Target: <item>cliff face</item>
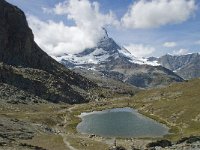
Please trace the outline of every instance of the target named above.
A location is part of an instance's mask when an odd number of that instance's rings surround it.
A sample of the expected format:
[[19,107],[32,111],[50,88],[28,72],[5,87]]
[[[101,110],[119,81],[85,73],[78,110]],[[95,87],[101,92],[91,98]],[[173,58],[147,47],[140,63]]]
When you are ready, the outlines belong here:
[[[2,61],[10,65],[19,66],[36,68],[40,69],[45,67],[46,68],[50,68],[51,66],[51,61],[46,54],[42,51],[40,49],[35,43],[33,39],[33,35],[28,25],[24,14],[21,10],[16,7],[9,4],[3,0],[1,0],[0,3],[0,15],[1,19],[0,24],[0,41],[1,45],[0,50],[0,61]],[[40,65],[43,64],[45,65]]]
[[31,93],[54,102],[62,101],[72,103],[78,103],[86,101],[87,94],[87,90],[91,88],[96,87],[96,85],[87,79],[67,69],[63,66],[54,60],[43,51],[40,48],[34,41],[34,37],[32,32],[27,23],[26,18],[23,12],[18,8],[10,4],[3,0],[0,0],[0,62],[4,62],[0,64],[0,82],[10,84],[20,89],[25,90]]

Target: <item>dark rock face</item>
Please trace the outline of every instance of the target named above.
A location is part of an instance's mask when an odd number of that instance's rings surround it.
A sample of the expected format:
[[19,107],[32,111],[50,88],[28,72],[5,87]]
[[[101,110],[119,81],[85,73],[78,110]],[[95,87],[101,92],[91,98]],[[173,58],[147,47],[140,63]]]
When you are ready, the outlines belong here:
[[[165,55],[159,58],[157,58],[157,61],[164,67],[169,69],[173,71],[180,76],[185,79],[190,79],[200,77],[200,54],[196,53],[192,53],[194,54],[181,55],[179,56]],[[152,58],[149,59],[152,60]]]
[[[27,67],[36,68],[40,69],[44,67],[46,68],[50,68],[52,64],[51,61],[46,54],[42,51],[40,49],[34,42],[33,39],[33,35],[31,31],[28,26],[24,13],[16,7],[8,4],[8,3],[3,0],[1,0],[0,3],[0,15],[1,19],[0,23],[1,39],[0,44],[1,42],[0,53],[0,61],[4,62],[10,65],[20,66]],[[36,59],[34,58],[39,57]],[[39,67],[40,64],[41,66]]]
[[190,150],[188,149],[196,150],[200,148],[199,141],[200,143],[200,137],[198,136],[191,136],[189,137],[184,137],[179,140],[175,143],[167,140],[161,140],[153,142],[150,143],[146,145],[146,148],[149,150],[163,149],[167,149],[171,150],[171,149],[175,150],[184,149]]
[[172,145],[171,141],[165,140],[161,140],[159,141],[153,142],[148,144],[147,147],[148,148],[150,148],[158,146],[163,148],[167,147],[172,146]]
[[18,145],[21,146],[23,149],[28,148],[29,149],[30,148],[32,150],[48,150],[43,148],[42,147],[30,145],[31,144],[22,143]]
[[[77,103],[84,102],[87,95],[87,90],[91,88],[96,87],[96,84],[81,76],[67,69],[53,59],[40,49],[34,41],[34,37],[32,32],[27,23],[24,13],[18,8],[8,3],[4,0],[0,0],[0,62],[4,62],[0,66],[0,82],[6,83],[15,86],[20,89],[25,90],[31,93],[54,102],[58,102],[60,101],[72,103]],[[82,93],[78,92],[80,88],[82,89]]]
[[192,143],[200,141],[200,136],[192,136],[190,137],[185,137],[179,140],[177,143],[178,144],[186,142],[188,144],[192,144]]

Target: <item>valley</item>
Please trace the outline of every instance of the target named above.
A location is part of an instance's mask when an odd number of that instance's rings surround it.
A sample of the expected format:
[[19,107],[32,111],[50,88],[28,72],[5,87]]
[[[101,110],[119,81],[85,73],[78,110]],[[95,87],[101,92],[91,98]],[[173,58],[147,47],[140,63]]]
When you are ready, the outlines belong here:
[[[198,136],[200,131],[199,124],[200,126],[199,115],[200,114],[199,107],[199,89],[200,79],[196,79],[191,81],[183,83],[176,83],[164,88],[142,91],[132,97],[126,97],[107,99],[103,99],[98,102],[90,102],[86,104],[80,104],[72,105],[47,103],[35,104],[16,104],[2,103],[1,99],[1,109],[0,113],[1,117],[1,128],[8,125],[11,121],[13,125],[11,134],[9,127],[1,136],[5,135],[1,142],[4,147],[9,149],[9,146],[17,146],[22,149],[31,149],[29,145],[41,147],[44,149],[58,149],[63,150],[67,148],[70,149],[84,149],[89,150],[99,146],[103,149],[108,149],[113,146],[114,140],[111,138],[105,138],[97,136],[83,135],[77,132],[76,129],[77,124],[82,120],[77,116],[84,112],[89,112],[111,108],[117,108],[130,107],[136,109],[141,113],[147,116],[167,125],[170,129],[170,134],[163,137],[174,142],[179,140],[183,137]],[[137,148],[144,149],[146,145],[152,141],[160,140],[160,138],[153,139],[151,138],[144,139],[124,138],[126,139],[120,138],[116,140],[118,145],[122,145],[128,149],[133,145]],[[186,89],[188,88],[192,89],[189,91]],[[191,99],[191,94],[194,97]],[[188,102],[189,97],[190,101]]]

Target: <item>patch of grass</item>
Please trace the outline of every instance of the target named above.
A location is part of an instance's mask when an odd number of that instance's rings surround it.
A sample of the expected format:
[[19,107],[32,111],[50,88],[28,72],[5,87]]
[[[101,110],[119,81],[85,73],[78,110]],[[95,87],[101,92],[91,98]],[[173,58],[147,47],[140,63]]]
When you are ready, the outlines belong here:
[[68,137],[71,146],[72,146],[78,149],[85,150],[95,150],[93,149],[102,150],[108,150],[109,148],[110,147],[106,144],[102,142],[93,140],[87,138],[83,138],[71,137],[69,139]]
[[66,147],[63,141],[63,139],[60,135],[42,134],[44,135],[38,135],[36,136],[32,139],[27,141],[27,140],[22,142],[24,142],[24,143],[33,145],[34,146],[39,146],[45,149],[54,150],[66,150]]

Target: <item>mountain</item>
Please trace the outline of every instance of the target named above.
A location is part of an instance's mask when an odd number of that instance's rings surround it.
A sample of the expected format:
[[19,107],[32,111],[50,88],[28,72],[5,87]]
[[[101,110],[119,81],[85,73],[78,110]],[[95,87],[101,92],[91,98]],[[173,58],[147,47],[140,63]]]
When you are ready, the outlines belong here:
[[100,69],[98,68],[104,69],[110,62],[118,60],[123,61],[128,63],[145,64],[149,63],[151,65],[155,64],[152,62],[148,62],[144,59],[139,59],[133,56],[129,51],[124,48],[119,46],[113,39],[108,37],[107,31],[105,29],[102,31],[105,31],[105,36],[98,42],[96,47],[92,48],[86,49],[82,52],[77,54],[67,54],[63,56],[57,57],[56,59],[64,64],[69,67],[74,68],[72,67],[77,67],[91,69]]
[[100,72],[105,76],[131,84],[135,86],[144,88],[149,87],[155,87],[159,86],[166,85],[172,82],[179,82],[184,80],[171,71],[165,68],[160,66],[155,66],[158,64],[153,61],[147,61],[147,59],[139,59],[133,56],[129,51],[122,47],[117,44],[113,39],[109,37],[105,30],[105,36],[98,42],[96,47],[92,48],[86,49],[82,52],[77,54],[68,54],[55,58],[55,59],[63,64],[67,67],[74,69],[80,68]]
[[171,70],[180,76],[185,79],[190,79],[200,77],[200,54],[198,53],[191,53],[193,54],[179,55],[170,55],[168,54],[163,56],[159,58],[149,58],[150,61],[156,61],[161,65],[166,68],[170,69]]
[[84,77],[69,70],[65,67],[53,59],[44,52],[40,48],[34,41],[34,37],[32,32],[27,23],[26,18],[23,12],[18,8],[8,3],[4,0],[0,0],[0,65],[0,83],[7,84],[25,92],[25,93],[29,93],[44,99],[54,102],[80,103],[83,102],[88,101],[88,90],[98,86],[97,85]]

